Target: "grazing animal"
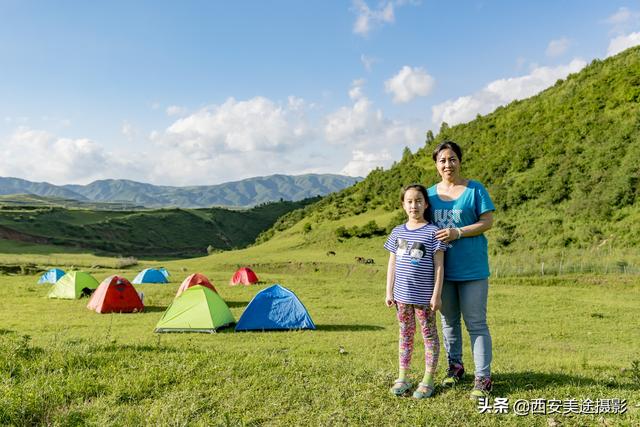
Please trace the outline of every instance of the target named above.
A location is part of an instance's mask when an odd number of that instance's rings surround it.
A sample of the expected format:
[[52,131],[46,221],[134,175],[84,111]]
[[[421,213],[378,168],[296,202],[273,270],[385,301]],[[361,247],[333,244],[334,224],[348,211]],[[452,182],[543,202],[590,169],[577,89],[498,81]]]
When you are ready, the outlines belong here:
[[335,256],[336,254],[336,252],[334,251],[327,251],[326,255],[329,256]]

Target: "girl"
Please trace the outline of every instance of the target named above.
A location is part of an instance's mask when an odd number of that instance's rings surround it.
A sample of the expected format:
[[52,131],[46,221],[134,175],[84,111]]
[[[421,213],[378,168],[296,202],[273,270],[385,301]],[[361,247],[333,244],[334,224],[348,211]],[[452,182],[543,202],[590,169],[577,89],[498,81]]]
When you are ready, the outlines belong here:
[[401,196],[402,205],[408,217],[407,223],[394,228],[384,246],[390,253],[388,267],[385,304],[389,307],[395,304],[397,309],[397,316],[400,327],[399,342],[399,376],[390,391],[397,396],[404,395],[412,388],[407,376],[413,350],[413,342],[416,326],[415,317],[418,318],[425,345],[425,375],[413,394],[414,398],[426,398],[432,396],[434,389],[434,379],[439,353],[439,340],[436,327],[435,312],[441,307],[441,294],[443,279],[444,252],[447,246],[444,242],[438,240],[434,237],[438,229],[427,221],[425,215],[428,197],[424,185],[412,184],[403,189]]

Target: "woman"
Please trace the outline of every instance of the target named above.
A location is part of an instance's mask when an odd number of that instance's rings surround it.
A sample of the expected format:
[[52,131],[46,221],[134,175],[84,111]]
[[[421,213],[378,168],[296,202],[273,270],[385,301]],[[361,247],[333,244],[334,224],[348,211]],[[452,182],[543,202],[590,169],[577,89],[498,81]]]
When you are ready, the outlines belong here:
[[479,182],[466,179],[461,176],[462,151],[455,142],[447,141],[436,146],[432,156],[442,181],[428,189],[429,206],[434,224],[440,228],[435,238],[451,244],[445,255],[445,278],[442,294],[441,317],[445,344],[449,365],[447,376],[443,381],[443,386],[454,386],[463,378],[461,314],[471,339],[471,344],[475,367],[475,380],[471,398],[488,397],[492,387],[490,368],[492,357],[492,342],[486,320],[489,268],[488,264],[487,241],[483,233],[492,227],[494,206],[487,191]]

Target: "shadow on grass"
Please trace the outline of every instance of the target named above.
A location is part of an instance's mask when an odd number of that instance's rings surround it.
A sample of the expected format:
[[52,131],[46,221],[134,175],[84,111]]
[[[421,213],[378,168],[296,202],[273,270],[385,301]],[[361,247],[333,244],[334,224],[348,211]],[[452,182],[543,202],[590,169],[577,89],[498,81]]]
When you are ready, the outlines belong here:
[[243,307],[247,305],[248,305],[249,302],[247,301],[225,301],[228,307],[230,308]]
[[492,393],[496,396],[501,395],[518,394],[518,392],[548,389],[551,387],[566,386],[589,387],[600,387],[604,386],[611,389],[640,390],[640,385],[629,382],[624,378],[613,378],[610,380],[600,380],[583,376],[558,373],[524,371],[522,372],[511,372],[497,373],[493,376],[494,380],[494,389]]
[[385,328],[381,326],[373,325],[360,325],[356,324],[348,325],[333,324],[329,325],[320,325],[316,325],[317,330],[333,332],[350,331],[375,331],[384,330]]
[[149,313],[158,312],[162,312],[166,311],[167,307],[165,306],[157,306],[145,305],[144,308],[143,312]]
[[108,352],[132,352],[136,353],[140,352],[151,353],[156,353],[160,352],[165,353],[175,353],[181,351],[181,349],[170,346],[166,346],[161,344],[161,340],[158,340],[158,345],[146,345],[124,344],[106,344],[98,345],[99,351]]

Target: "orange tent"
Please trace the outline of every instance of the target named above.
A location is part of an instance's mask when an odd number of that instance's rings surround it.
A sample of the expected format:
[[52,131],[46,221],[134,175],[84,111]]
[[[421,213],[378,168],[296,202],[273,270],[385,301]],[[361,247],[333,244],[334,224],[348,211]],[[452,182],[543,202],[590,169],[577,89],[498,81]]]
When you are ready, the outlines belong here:
[[230,281],[230,285],[234,285],[241,284],[248,285],[253,284],[258,282],[259,280],[257,276],[250,268],[246,267],[241,267],[243,268],[238,269],[233,276]]
[[144,307],[143,303],[135,288],[126,278],[115,275],[104,279],[93,294],[87,306],[88,309],[94,310],[98,313],[105,313],[118,312],[125,313],[142,311]]
[[198,273],[194,273],[187,277],[182,283],[178,289],[177,293],[175,297],[177,297],[189,288],[193,286],[200,285],[208,288],[212,290],[217,293],[217,291],[213,285],[205,275]]

